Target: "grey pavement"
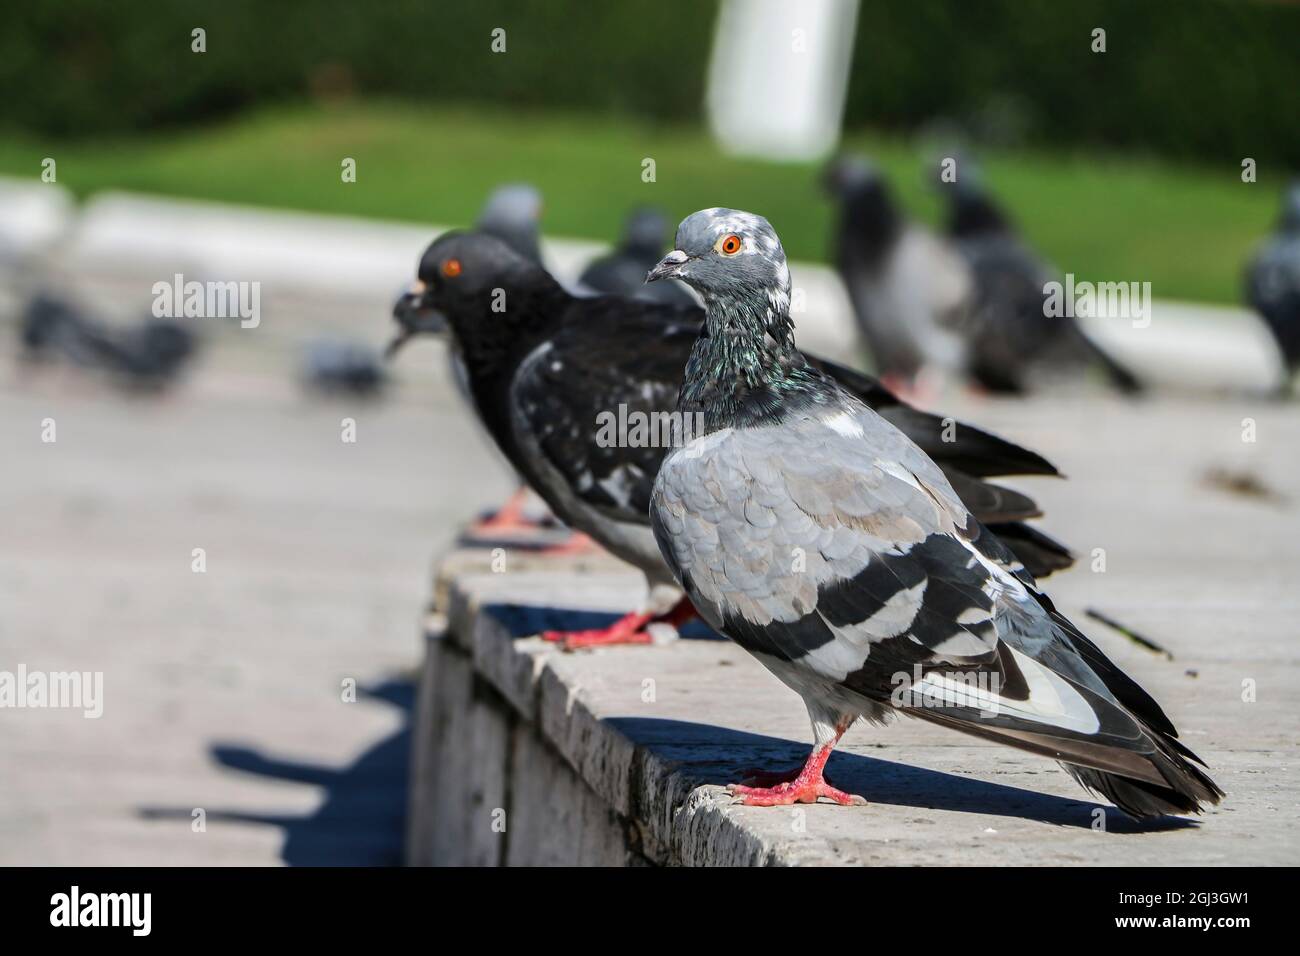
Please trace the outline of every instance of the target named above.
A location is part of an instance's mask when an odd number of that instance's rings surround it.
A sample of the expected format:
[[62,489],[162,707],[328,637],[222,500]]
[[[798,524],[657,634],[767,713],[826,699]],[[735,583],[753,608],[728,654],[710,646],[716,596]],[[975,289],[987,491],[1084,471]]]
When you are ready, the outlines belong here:
[[[84,373],[19,368],[10,325],[0,325],[0,514],[0,670],[103,671],[103,717],[87,720],[80,711],[0,709],[0,864],[233,864],[398,862],[404,811],[412,674],[431,561],[468,516],[511,490],[509,477],[440,382],[445,359],[436,343],[414,345],[398,370],[404,380],[390,399],[377,403],[309,398],[293,382],[295,352],[279,343],[295,328],[354,322],[374,339],[388,332],[385,316],[276,315],[264,328],[219,334],[188,380],[162,398],[126,397]],[[57,442],[41,443],[42,420],[56,420]],[[343,443],[340,422],[356,419],[357,442]],[[206,573],[192,572],[192,549],[206,550]],[[360,686],[357,703],[342,701],[349,678]],[[206,812],[206,832],[193,831],[194,809]]]

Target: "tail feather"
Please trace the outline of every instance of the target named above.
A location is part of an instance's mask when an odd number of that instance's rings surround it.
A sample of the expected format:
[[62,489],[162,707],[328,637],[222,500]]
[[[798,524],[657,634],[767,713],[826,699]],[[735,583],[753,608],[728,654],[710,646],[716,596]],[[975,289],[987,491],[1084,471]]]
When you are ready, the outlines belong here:
[[1001,522],[1013,522],[1042,517],[1042,511],[1033,499],[1018,491],[984,480],[971,477],[958,470],[949,467],[943,469],[947,478],[969,512],[985,525]]
[[1128,815],[1140,819],[1172,814],[1200,813],[1204,804],[1217,805],[1225,794],[1207,774],[1190,761],[1204,763],[1182,744],[1145,725],[1141,725],[1153,747],[1148,753],[1108,746],[1104,743],[986,725],[959,719],[935,710],[908,709],[907,713],[972,735],[1059,760],[1064,768],[1085,788],[1107,799]]
[[983,477],[1018,475],[1060,476],[1060,472],[1046,459],[1037,453],[968,424],[955,424],[950,420],[900,403],[875,409],[882,417],[901,430],[939,464],[959,469],[972,476]]
[[1073,566],[1075,559],[1068,547],[1034,528],[1019,521],[1009,522],[996,522],[986,525],[987,529],[995,534],[1013,553],[1033,578],[1038,579]]
[[[1085,788],[1106,798],[1130,816],[1141,819],[1169,814],[1200,813],[1203,804],[1217,805],[1225,794],[1207,774],[1184,757],[1183,753],[1202,764],[1197,756],[1176,741],[1158,740],[1158,749],[1151,757],[1151,762],[1167,783],[1163,785],[1067,763],[1062,765]],[[1160,746],[1172,742],[1181,753]]]
[[937,462],[976,477],[1016,475],[1059,475],[1058,469],[1040,455],[968,424],[954,424],[948,419],[913,408],[900,400],[876,379],[829,360],[807,356],[811,364],[823,371],[901,430]]

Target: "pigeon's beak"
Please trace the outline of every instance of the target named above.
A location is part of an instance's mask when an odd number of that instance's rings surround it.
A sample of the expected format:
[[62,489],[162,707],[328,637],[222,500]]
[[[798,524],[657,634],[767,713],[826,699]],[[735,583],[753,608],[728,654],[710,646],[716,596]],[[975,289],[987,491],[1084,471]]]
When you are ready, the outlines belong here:
[[688,259],[687,254],[680,250],[673,250],[666,255],[657,265],[648,272],[645,282],[650,282],[666,278],[682,278],[683,274],[681,269]]
[[423,281],[417,280],[409,289],[400,296],[393,308],[393,317],[400,326],[399,332],[389,344],[385,352],[385,358],[390,359],[411,338],[418,334],[425,333],[435,334],[444,332],[447,327],[447,318],[432,305],[428,287]]

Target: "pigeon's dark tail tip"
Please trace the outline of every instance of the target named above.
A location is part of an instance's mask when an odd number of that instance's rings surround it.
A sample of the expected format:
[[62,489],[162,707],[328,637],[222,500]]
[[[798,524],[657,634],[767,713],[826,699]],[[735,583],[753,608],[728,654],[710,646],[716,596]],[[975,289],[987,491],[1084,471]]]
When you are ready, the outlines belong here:
[[[1171,748],[1162,747],[1150,759],[1165,781],[1163,785],[1071,764],[1064,764],[1066,770],[1085,788],[1104,797],[1129,816],[1139,820],[1165,816],[1199,813],[1208,805],[1217,805],[1225,794],[1206,773]],[[1195,757],[1174,740],[1167,740],[1162,742]]]

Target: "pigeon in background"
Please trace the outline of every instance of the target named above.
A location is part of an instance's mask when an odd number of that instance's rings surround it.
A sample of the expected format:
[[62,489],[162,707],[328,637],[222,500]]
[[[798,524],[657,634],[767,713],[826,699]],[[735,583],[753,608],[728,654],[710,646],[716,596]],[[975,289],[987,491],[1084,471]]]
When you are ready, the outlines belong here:
[[1269,327],[1279,347],[1289,377],[1300,368],[1300,180],[1291,184],[1283,199],[1283,210],[1275,233],[1258,251],[1248,265],[1246,277],[1246,296],[1250,305],[1258,311]]
[[172,382],[197,351],[197,337],[186,327],[171,319],[148,316],[136,324],[117,327],[100,322],[85,314],[71,302],[44,291],[38,291],[28,302],[20,323],[20,336],[26,355],[34,359],[64,359],[80,367],[101,369],[119,382],[137,388],[158,389]]
[[663,558],[702,618],[750,652],[806,703],[816,743],[805,765],[795,772],[730,788],[740,802],[761,807],[826,800],[841,804],[864,802],[826,782],[823,771],[833,746],[857,719],[881,722],[898,712],[1061,761],[1078,781],[1136,818],[1197,811],[1223,796],[1155,701],[1066,619],[966,506],[939,466],[905,435],[797,351],[789,309],[790,278],[779,239],[765,219],[732,209],[695,212],[679,226],[675,247],[649,277],[682,279],[708,304],[704,329],[691,349],[679,406],[703,417],[703,434],[667,454],[652,488],[650,517]]
[[477,230],[499,238],[518,254],[530,261],[541,264],[540,239],[540,223],[543,206],[542,193],[535,187],[526,183],[515,183],[499,186],[490,194],[476,223]]
[[1045,305],[1048,284],[1058,276],[1018,235],[1017,230],[986,188],[977,169],[969,161],[961,166],[956,182],[941,184],[949,203],[947,233],[968,264],[974,283],[973,294],[960,314],[960,328],[967,345],[968,370],[973,379],[989,391],[1017,394],[1029,390],[1035,379],[1070,369],[1083,370],[1088,364],[1099,364],[1115,387],[1128,394],[1142,389],[1135,377],[1089,341],[1071,316],[1050,314]]
[[79,333],[85,321],[79,309],[70,302],[44,291],[38,291],[28,300],[20,321],[19,333],[24,352],[29,358],[52,358],[61,353],[73,358],[83,358],[88,363],[89,355],[80,356],[77,347],[81,337]]
[[667,247],[668,222],[660,211],[648,207],[635,210],[628,217],[622,238],[611,253],[592,262],[579,277],[580,284],[596,293],[620,295],[678,305],[697,305],[696,301],[686,287],[674,281],[652,284],[645,284],[645,275],[658,261]]
[[[703,311],[611,296],[580,298],[567,293],[544,269],[518,255],[493,237],[472,233],[449,233],[438,238],[425,253],[412,291],[393,312],[401,328],[392,350],[418,332],[447,331],[465,364],[470,395],[482,424],[514,467],[567,525],[588,534],[612,553],[645,571],[652,584],[672,584],[647,522],[650,487],[671,438],[659,426],[672,418],[686,360],[702,325]],[[1020,560],[1042,571],[1071,564],[1070,551],[1023,523],[1041,512],[1028,496],[983,480],[996,474],[1057,474],[1041,456],[961,423],[945,436],[944,420],[907,406],[871,378],[825,361],[812,360],[856,395],[902,427],[941,461],[969,507],[1024,552]],[[637,612],[600,631],[545,635],[568,646],[650,641],[646,627],[657,615]],[[689,605],[675,607],[659,618],[681,624],[691,613]],[[652,423],[648,435],[634,437],[637,418]],[[492,308],[498,289],[505,293],[505,311]],[[612,417],[631,426],[603,427]]]
[[839,157],[826,168],[824,184],[837,203],[837,221],[834,236],[834,259],[877,371],[889,384],[906,385],[925,367],[945,373],[960,373],[965,365],[966,345],[956,330],[959,315],[973,291],[969,270],[957,255],[933,234],[905,220],[878,169],[859,157]]
[[378,394],[387,383],[387,375],[382,363],[382,356],[372,348],[362,343],[348,341],[318,340],[308,344],[303,358],[302,377],[306,386],[322,393],[370,396]]

